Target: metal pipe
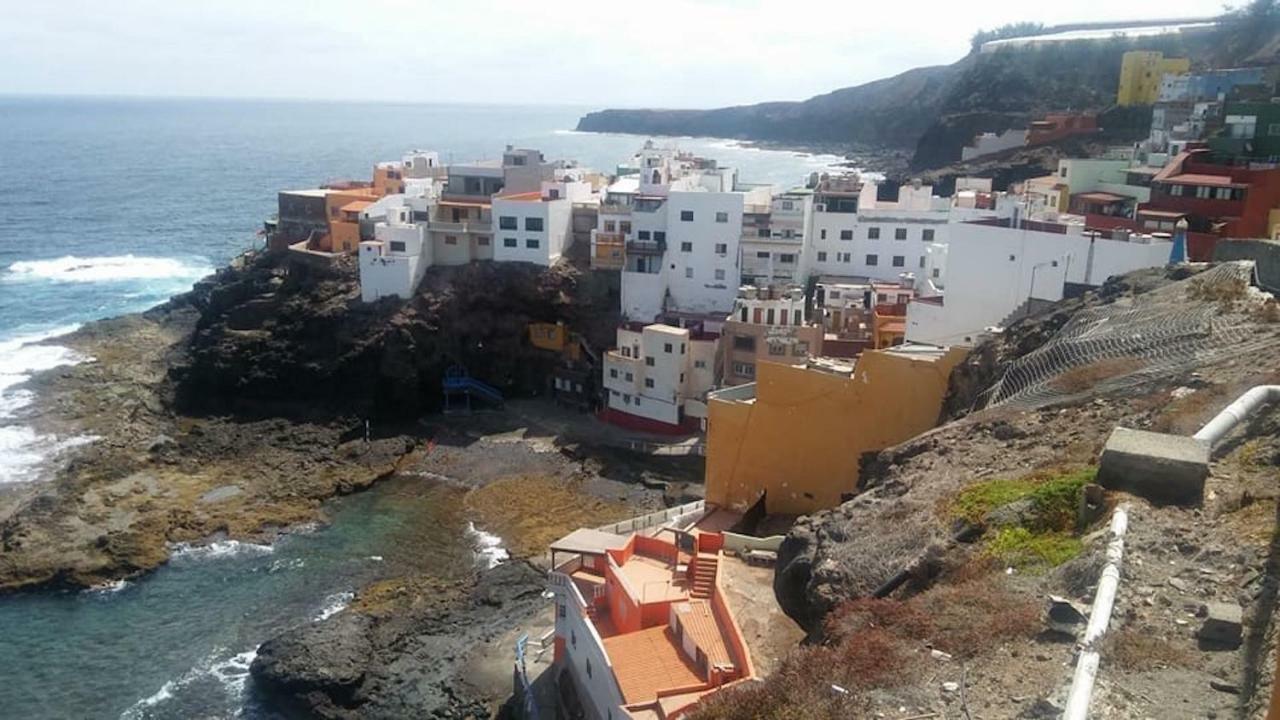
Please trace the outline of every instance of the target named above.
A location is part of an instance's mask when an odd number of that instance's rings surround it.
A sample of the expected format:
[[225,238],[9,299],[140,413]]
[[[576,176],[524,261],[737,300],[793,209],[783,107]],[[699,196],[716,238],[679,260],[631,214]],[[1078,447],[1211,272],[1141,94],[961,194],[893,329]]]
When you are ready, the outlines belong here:
[[1107,564],[1102,571],[1067,701],[1062,720],[1086,720],[1100,660],[1098,642],[1107,630],[1120,580],[1120,568],[1123,560],[1124,536],[1127,529],[1127,506],[1121,506],[1114,511],[1110,527],[1113,538],[1107,549]]
[[1260,385],[1252,388],[1243,394],[1194,434],[1193,438],[1207,443],[1211,446],[1217,443],[1233,428],[1266,404],[1280,400],[1280,385]]

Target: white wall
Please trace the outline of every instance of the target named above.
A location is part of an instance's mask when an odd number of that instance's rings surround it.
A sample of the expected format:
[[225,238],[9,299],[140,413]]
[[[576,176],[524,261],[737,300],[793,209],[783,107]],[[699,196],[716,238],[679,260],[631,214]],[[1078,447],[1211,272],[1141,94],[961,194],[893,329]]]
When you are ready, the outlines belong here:
[[[745,198],[741,193],[701,192],[671,192],[667,202],[667,250],[664,260],[673,310],[694,313],[727,313],[732,307],[739,284],[739,250]],[[682,220],[682,213],[693,212],[693,221]],[[717,213],[723,213],[724,222],[716,222]],[[692,278],[687,275],[686,268],[692,270]]]
[[1062,299],[1064,281],[1099,285],[1111,275],[1166,264],[1171,246],[1169,242],[1145,244],[1091,238],[1078,234],[1067,235],[970,224],[952,225],[946,256],[946,288],[942,307],[914,300],[908,306],[907,341],[944,345],[973,343],[984,328],[999,324],[1030,297],[1052,301]]
[[[588,617],[572,586],[555,585],[555,602],[565,608],[563,619],[558,607],[556,611],[555,633],[564,640],[566,651],[565,662],[582,692],[582,699],[594,717],[604,719],[612,712],[615,718],[621,718],[618,710],[624,703],[601,639]],[[592,668],[589,676],[587,670],[588,662]]]
[[985,155],[1023,146],[1026,144],[1027,131],[1023,129],[1009,129],[1000,134],[986,133],[979,135],[971,146],[962,147],[962,160],[967,160]]
[[[411,297],[432,260],[430,243],[426,242],[426,233],[423,226],[410,224],[402,225],[390,225],[380,222],[375,228],[375,241],[360,243],[359,259],[361,294],[363,302],[372,302],[383,297],[395,296],[402,298]],[[404,243],[404,250],[392,250],[392,243]]]

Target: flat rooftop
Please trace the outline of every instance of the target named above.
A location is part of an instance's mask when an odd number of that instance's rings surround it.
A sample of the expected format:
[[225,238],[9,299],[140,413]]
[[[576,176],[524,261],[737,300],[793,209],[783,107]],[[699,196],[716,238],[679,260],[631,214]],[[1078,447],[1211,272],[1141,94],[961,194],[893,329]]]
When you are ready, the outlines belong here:
[[692,662],[688,660],[678,646],[673,633],[666,625],[603,639],[603,643],[624,699],[628,704],[655,700],[660,690],[702,685],[703,681]]

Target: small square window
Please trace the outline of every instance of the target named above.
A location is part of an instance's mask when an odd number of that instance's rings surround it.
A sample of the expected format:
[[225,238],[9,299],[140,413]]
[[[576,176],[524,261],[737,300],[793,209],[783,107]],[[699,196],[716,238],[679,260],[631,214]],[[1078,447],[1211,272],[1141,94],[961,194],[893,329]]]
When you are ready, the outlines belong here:
[[720,223],[728,223],[728,212],[716,212],[715,217],[715,222]]
[[619,376],[618,372],[616,368],[611,368],[610,371],[610,377],[615,379]]
[[895,240],[907,240],[907,228],[895,228]]
[[694,219],[694,212],[690,210],[682,210],[680,213],[680,220],[683,222],[692,222]]
[[892,267],[905,267],[905,256],[893,256],[892,261]]
[[880,239],[880,227],[872,227],[868,229],[868,233],[867,235],[868,239]]
[[685,241],[681,243],[681,252],[692,252],[693,247],[692,242]]
[[499,228],[505,230],[517,230],[517,218],[513,216],[500,216],[499,221]]
[[922,230],[922,241],[933,241],[935,236],[935,230],[930,228]]
[[825,262],[827,259],[827,253],[824,251],[819,251],[817,254],[817,260],[820,262]]
[[654,379],[650,378],[645,378],[644,383],[645,387],[651,389],[655,387]]
[[668,354],[672,353],[674,348],[672,343],[664,343],[664,352],[668,353]]
[[685,267],[685,277],[690,279],[694,277],[694,272],[692,267]]
[[529,238],[531,239],[526,239],[526,249],[538,249],[540,246],[540,241],[537,239],[533,239]]
[[715,246],[715,253],[721,255],[727,254],[727,243],[716,243]]
[[846,241],[853,240],[853,230],[840,230],[840,239]]
[[518,242],[517,238],[512,238],[508,237],[503,239],[504,247],[509,248],[514,248],[518,247]]
[[821,229],[820,232],[820,239],[826,240],[827,236],[827,230],[825,229]]
[[640,240],[650,240],[651,236],[650,231],[646,230],[639,230],[636,237]]
[[715,280],[721,281],[725,279],[725,271],[722,269],[716,269],[714,272]]
[[531,232],[540,232],[544,230],[543,218],[527,217],[525,220],[525,230]]
[[654,357],[650,356],[645,356],[645,362],[646,366],[652,367],[655,365],[655,361]]
[[874,254],[867,254],[866,257],[866,265],[871,266],[878,266],[878,255]]

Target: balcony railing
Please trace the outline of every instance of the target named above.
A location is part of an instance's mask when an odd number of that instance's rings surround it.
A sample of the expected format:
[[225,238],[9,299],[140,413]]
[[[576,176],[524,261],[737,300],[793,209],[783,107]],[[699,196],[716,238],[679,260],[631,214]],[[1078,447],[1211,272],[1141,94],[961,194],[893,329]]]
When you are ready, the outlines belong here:
[[428,230],[442,232],[473,233],[490,233],[492,228],[492,222],[455,222],[437,221],[433,220],[428,223]]
[[631,240],[626,242],[626,250],[628,254],[647,255],[660,255],[665,253],[667,245],[665,240],[658,241],[648,240]]

